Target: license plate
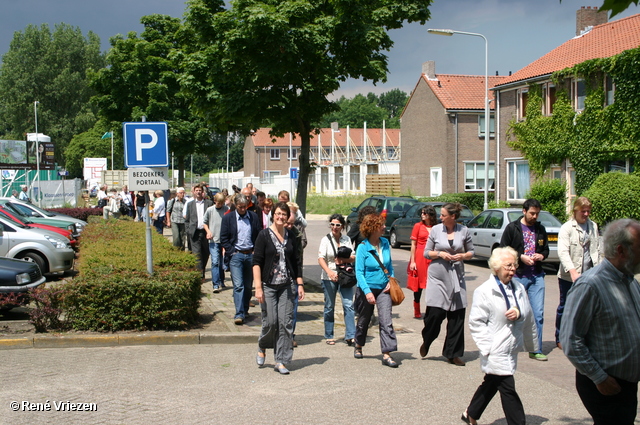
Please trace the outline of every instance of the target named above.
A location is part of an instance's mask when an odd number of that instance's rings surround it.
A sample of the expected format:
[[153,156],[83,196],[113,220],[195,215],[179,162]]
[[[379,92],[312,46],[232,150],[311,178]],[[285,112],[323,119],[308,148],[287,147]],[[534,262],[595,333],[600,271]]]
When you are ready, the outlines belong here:
[[557,242],[558,240],[558,236],[556,235],[548,235],[548,241],[551,242]]

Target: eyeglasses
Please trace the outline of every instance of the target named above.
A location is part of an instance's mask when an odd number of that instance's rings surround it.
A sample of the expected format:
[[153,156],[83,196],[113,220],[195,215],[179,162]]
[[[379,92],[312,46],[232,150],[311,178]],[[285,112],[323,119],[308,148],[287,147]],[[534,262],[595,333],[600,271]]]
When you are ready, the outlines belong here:
[[333,227],[342,227],[342,224],[340,223],[330,223],[330,226]]
[[517,268],[517,264],[513,263],[508,263],[510,264],[505,264],[501,266],[506,270],[516,270]]

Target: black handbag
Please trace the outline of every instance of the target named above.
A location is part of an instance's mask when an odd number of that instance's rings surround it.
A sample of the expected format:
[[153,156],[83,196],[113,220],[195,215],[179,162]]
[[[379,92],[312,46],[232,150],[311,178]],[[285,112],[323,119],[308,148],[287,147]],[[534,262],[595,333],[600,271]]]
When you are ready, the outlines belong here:
[[[337,282],[339,286],[346,288],[350,288],[356,285],[357,281],[354,268],[352,263],[345,263],[347,264],[336,265],[336,269],[338,276]],[[334,252],[334,259],[337,258],[337,253],[330,234],[327,234],[327,237],[330,241],[331,246]]]

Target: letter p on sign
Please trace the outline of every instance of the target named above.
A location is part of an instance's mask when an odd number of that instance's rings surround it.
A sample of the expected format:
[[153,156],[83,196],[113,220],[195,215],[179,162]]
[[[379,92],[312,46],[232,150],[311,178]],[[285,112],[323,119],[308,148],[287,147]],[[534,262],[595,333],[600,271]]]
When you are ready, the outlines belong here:
[[123,136],[125,148],[125,165],[127,168],[150,167],[168,167],[169,163],[168,146],[168,131],[166,122],[129,122],[123,124]]

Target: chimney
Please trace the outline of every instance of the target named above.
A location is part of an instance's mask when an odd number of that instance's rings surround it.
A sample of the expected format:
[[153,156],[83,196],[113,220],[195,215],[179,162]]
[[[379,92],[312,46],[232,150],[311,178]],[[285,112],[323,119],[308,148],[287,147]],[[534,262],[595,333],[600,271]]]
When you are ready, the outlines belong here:
[[436,80],[435,69],[435,61],[427,61],[422,64],[422,73],[426,75],[427,79],[432,80]]
[[583,6],[576,11],[576,36],[582,35],[580,34],[591,29],[590,27],[592,27],[603,24],[608,22],[608,15],[606,11],[600,12],[597,7]]

